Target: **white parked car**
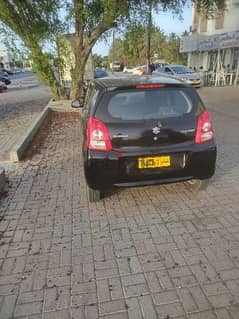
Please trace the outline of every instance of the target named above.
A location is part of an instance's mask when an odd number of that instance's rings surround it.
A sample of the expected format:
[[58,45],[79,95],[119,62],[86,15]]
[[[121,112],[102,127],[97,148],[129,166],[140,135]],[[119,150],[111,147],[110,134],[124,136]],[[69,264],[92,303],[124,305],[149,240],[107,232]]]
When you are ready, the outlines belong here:
[[200,75],[196,72],[183,65],[165,65],[165,66],[157,68],[152,74],[155,75],[160,75],[165,74],[170,75],[187,83],[197,88],[199,88],[201,85],[201,80]]
[[130,66],[124,66],[123,72],[126,73],[133,73],[134,67]]
[[147,65],[140,65],[142,66],[138,66],[134,68],[132,74],[135,75],[142,75],[146,73],[147,69]]

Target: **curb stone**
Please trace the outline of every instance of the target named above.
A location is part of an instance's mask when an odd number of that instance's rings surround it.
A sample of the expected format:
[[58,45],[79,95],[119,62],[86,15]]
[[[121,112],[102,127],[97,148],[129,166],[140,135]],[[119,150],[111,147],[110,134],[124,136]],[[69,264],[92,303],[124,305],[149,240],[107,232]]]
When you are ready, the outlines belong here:
[[18,143],[14,145],[13,149],[9,152],[10,161],[14,163],[15,162],[19,162],[28,146],[30,142],[31,141],[49,112],[49,102],[37,118],[32,124],[30,128],[27,131],[21,138]]
[[31,84],[27,85],[10,85],[8,88],[9,91],[12,90],[16,91],[15,90],[29,89],[34,88],[39,86],[39,84]]
[[6,182],[5,177],[5,172],[4,168],[0,167],[0,192],[2,192],[4,190],[5,186],[5,180]]
[[71,101],[67,100],[59,101],[55,101],[51,99],[44,109],[39,115],[35,121],[20,140],[17,144],[14,145],[13,149],[9,152],[10,157],[10,161],[14,163],[19,162],[22,158],[29,144],[37,132],[44,120],[48,115],[50,111],[63,112],[80,112],[80,110],[71,108]]

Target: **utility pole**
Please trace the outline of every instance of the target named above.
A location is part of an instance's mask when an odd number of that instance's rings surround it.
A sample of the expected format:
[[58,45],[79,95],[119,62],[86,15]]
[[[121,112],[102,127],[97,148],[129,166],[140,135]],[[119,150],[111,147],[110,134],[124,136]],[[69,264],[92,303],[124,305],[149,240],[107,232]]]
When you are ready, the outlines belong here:
[[147,31],[147,74],[151,74],[151,70],[150,66],[151,62],[150,58],[151,56],[151,38],[152,20],[152,4],[151,0],[149,0],[148,15],[147,20],[148,18]]

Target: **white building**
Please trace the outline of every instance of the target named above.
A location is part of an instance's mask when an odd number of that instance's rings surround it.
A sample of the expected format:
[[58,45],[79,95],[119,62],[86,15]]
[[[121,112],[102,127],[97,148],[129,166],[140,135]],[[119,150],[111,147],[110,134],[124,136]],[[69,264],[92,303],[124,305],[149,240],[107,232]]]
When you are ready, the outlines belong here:
[[12,55],[5,50],[0,50],[0,67],[6,68],[7,69],[11,69],[13,66],[13,60]]
[[239,0],[226,0],[227,7],[226,10],[222,12],[217,12],[214,16],[214,18],[206,18],[205,14],[200,14],[193,8],[193,14],[192,25],[190,29],[190,35],[182,38],[180,45],[180,52],[188,53],[188,66],[199,69],[208,70],[215,70],[218,52],[220,53],[223,66],[229,70],[235,70],[238,64],[239,58]]

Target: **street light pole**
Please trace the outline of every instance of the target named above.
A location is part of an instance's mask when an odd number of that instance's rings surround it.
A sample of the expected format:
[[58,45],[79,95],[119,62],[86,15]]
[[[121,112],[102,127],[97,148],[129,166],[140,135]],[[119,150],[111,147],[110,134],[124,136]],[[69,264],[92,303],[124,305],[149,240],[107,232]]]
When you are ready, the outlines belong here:
[[151,62],[150,58],[151,56],[151,36],[152,18],[152,4],[150,0],[149,1],[149,7],[148,16],[147,33],[147,74],[151,74],[151,70],[150,66]]

